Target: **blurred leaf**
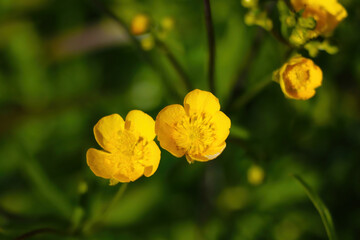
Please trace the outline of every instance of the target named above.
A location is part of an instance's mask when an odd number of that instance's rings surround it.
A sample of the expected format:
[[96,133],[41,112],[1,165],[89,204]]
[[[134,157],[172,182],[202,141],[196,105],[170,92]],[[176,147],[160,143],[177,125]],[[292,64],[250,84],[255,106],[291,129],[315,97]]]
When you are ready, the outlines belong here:
[[233,123],[232,124],[230,131],[230,136],[231,136],[241,139],[248,139],[250,136],[250,134],[247,129],[246,129],[241,126],[237,125]]
[[298,175],[294,175],[294,177],[302,186],[305,190],[308,196],[316,208],[320,215],[326,230],[328,236],[330,240],[336,240],[336,234],[331,215],[329,211],[326,206],[320,198],[317,193],[313,191],[309,185]]
[[24,172],[26,173],[34,187],[36,189],[42,194],[45,199],[57,209],[59,214],[66,218],[69,218],[71,213],[71,207],[69,203],[62,193],[58,189],[51,181],[37,162],[33,160],[28,159],[25,161],[23,161],[24,166],[23,167]]

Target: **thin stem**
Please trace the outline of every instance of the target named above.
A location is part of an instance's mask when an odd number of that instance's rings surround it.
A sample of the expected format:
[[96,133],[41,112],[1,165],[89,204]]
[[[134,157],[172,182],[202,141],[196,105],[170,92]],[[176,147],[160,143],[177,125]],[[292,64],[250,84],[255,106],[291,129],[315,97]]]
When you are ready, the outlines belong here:
[[116,204],[123,195],[127,187],[128,183],[123,183],[117,192],[109,203],[105,206],[103,211],[99,215],[94,218],[96,219],[91,220],[85,224],[84,223],[83,232],[86,233],[92,230],[96,225],[100,225],[106,218],[109,213],[109,212]]
[[149,60],[147,55],[145,51],[142,48],[140,43],[137,39],[130,31],[126,24],[122,19],[117,16],[109,9],[99,0],[92,0],[92,1],[97,9],[104,13],[104,14],[108,16],[120,25],[125,31],[127,35],[133,43],[142,57],[146,60]]
[[163,81],[169,91],[171,96],[175,96],[174,95],[178,97],[178,99],[182,99],[182,97],[176,89],[171,85],[169,80],[165,75],[161,68],[155,63],[146,51],[142,48],[141,44],[137,38],[132,34],[124,21],[116,15],[109,9],[99,0],[92,0],[92,1],[98,10],[99,10],[112,19],[123,29],[124,29],[126,34],[133,43],[142,58],[159,74],[160,74]]
[[210,89],[212,93],[216,94],[215,89],[215,54],[216,50],[215,46],[215,37],[213,24],[211,12],[210,0],[204,0],[204,8],[206,27],[207,31],[208,45],[209,56],[208,57],[208,77]]
[[48,228],[40,228],[26,233],[21,235],[14,240],[22,240],[34,237],[35,236],[41,234],[52,234],[64,236],[69,234],[66,232],[61,231],[56,229]]
[[164,54],[167,58],[178,74],[183,83],[188,91],[191,91],[193,88],[189,78],[187,74],[176,57],[166,44],[164,42],[157,38],[155,38],[155,43]]
[[239,71],[234,82],[234,84],[232,88],[232,91],[229,98],[228,103],[225,107],[225,111],[229,110],[236,100],[241,94],[243,90],[245,83],[245,81],[247,78],[252,65],[260,49],[260,47],[264,39],[265,32],[262,28],[258,28],[255,36],[251,46],[243,61],[242,60],[242,64],[239,68]]
[[270,32],[273,37],[281,43],[290,48],[294,48],[293,47],[288,40],[287,40],[278,32],[273,28]]
[[258,82],[256,85],[251,88],[243,95],[236,101],[234,102],[233,107],[234,109],[238,109],[244,106],[245,105],[252,99],[262,91],[267,86],[272,82],[272,75],[268,75],[270,76],[266,76],[263,80]]

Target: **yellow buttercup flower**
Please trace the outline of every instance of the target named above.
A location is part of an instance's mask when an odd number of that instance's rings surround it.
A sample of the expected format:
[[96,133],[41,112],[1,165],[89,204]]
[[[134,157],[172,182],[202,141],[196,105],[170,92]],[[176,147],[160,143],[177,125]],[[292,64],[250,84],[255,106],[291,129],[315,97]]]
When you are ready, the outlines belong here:
[[345,8],[336,0],[291,0],[292,5],[296,11],[304,10],[302,17],[306,18],[313,17],[316,21],[316,27],[313,31],[309,31],[309,38],[316,37],[319,35],[323,35],[326,36],[332,33],[332,32],[341,21],[347,16],[347,12]]
[[154,141],[155,135],[155,122],[150,116],[139,110],[133,110],[128,113],[125,120],[118,114],[113,114],[102,118],[94,127],[94,132],[95,138],[98,143],[104,150],[99,150],[92,148],[88,150],[86,156],[88,165],[95,175],[106,179],[110,179],[110,184],[112,185],[118,182],[127,182],[134,181],[143,175],[148,177],[154,174],[158,167],[160,159],[160,150]]
[[178,104],[170,105],[161,110],[156,119],[155,128],[156,133],[161,146],[173,155],[181,158],[184,154],[189,163],[196,161],[204,162],[214,159],[222,153],[226,146],[225,140],[228,136],[231,123],[229,118],[221,111],[219,101],[212,93],[196,89],[187,94],[184,100],[184,107]]
[[276,72],[275,81],[279,82],[282,90],[286,97],[294,99],[303,100],[307,100],[315,95],[315,88],[321,86],[323,77],[321,69],[310,59],[299,56],[295,56],[287,62]]
[[132,19],[131,26],[131,33],[135,35],[139,35],[143,34],[148,31],[150,23],[149,17],[147,15],[143,14],[138,14]]

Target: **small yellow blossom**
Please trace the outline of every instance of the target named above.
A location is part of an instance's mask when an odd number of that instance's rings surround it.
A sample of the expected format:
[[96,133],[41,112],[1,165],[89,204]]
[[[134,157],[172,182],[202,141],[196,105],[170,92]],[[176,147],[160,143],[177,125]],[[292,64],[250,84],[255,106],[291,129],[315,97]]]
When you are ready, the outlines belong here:
[[322,72],[320,68],[310,59],[299,56],[295,56],[287,62],[276,72],[275,81],[279,82],[282,90],[286,97],[293,99],[303,100],[307,100],[315,95],[315,88],[321,86],[322,82]]
[[174,19],[170,17],[166,17],[162,19],[161,24],[162,27],[164,31],[169,31],[173,29],[174,27]]
[[143,14],[138,14],[132,19],[131,26],[131,33],[134,35],[140,35],[145,33],[148,31],[150,23],[150,21],[147,15]]
[[264,179],[265,175],[264,171],[261,167],[256,165],[252,165],[248,170],[247,174],[248,182],[253,185],[258,185],[262,183]]
[[204,162],[214,159],[221,154],[226,146],[225,140],[228,136],[231,123],[229,118],[221,111],[219,101],[212,93],[196,89],[187,94],[184,100],[184,107],[178,104],[170,105],[161,110],[156,119],[155,128],[161,147],[167,150],[173,155],[181,158],[184,154],[189,163],[196,161]]
[[149,51],[153,49],[155,45],[155,40],[153,36],[151,35],[145,36],[144,34],[144,37],[140,39],[140,43],[142,48],[146,51]]
[[296,11],[304,10],[302,17],[306,18],[313,17],[316,21],[316,27],[313,31],[309,31],[309,38],[317,37],[319,35],[327,36],[331,34],[338,24],[347,16],[347,12],[345,8],[336,0],[291,0],[292,5]]
[[110,179],[110,184],[112,185],[118,182],[127,182],[134,181],[143,175],[148,177],[154,174],[158,167],[160,159],[160,150],[154,141],[155,135],[155,122],[150,116],[139,110],[133,110],[128,113],[125,120],[118,114],[113,114],[102,118],[94,127],[94,132],[95,138],[98,143],[104,150],[99,150],[92,148],[88,150],[86,156],[88,165],[95,175],[106,179]]

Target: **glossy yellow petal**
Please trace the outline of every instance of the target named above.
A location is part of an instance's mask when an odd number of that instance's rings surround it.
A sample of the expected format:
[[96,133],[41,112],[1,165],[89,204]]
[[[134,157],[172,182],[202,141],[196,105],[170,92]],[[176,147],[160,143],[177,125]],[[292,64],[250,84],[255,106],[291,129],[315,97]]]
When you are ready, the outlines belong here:
[[219,111],[218,112],[214,114],[213,118],[215,133],[215,140],[214,145],[218,145],[224,142],[227,138],[230,132],[231,122],[230,120],[223,112]]
[[225,141],[224,143],[218,146],[214,147],[213,147],[209,149],[204,153],[204,157],[209,160],[212,160],[216,158],[222,153],[226,146],[226,145]]
[[139,110],[131,110],[127,115],[125,121],[125,127],[126,129],[132,131],[130,132],[135,132],[146,139],[146,140],[151,141],[155,138],[155,122],[152,117],[145,113]]
[[322,72],[320,68],[310,59],[305,58],[301,57],[295,57],[291,59],[280,68],[279,81],[282,90],[286,97],[293,99],[303,100],[307,100],[315,95],[315,88],[321,86],[322,80]]
[[118,164],[118,168],[113,177],[120,182],[124,182],[123,183],[137,180],[139,178],[143,175],[144,171],[144,166],[139,163],[140,162],[136,162],[129,160],[124,160],[126,161],[122,161]]
[[187,94],[184,100],[184,107],[187,114],[190,115],[194,113],[200,113],[204,112],[212,114],[220,110],[220,104],[218,98],[217,98],[210,92],[199,90],[200,89],[196,89]]
[[168,151],[173,155],[177,157],[182,157],[185,153],[187,149],[180,148],[174,139],[174,135],[178,134],[176,131],[176,124],[177,122],[187,116],[184,109],[181,105],[175,104],[174,105],[170,105],[161,110],[157,116],[155,126],[155,130],[158,139],[162,148],[166,149]]
[[153,141],[149,143],[148,147],[147,145],[146,157],[146,161],[143,162],[147,165],[145,165],[144,175],[147,177],[149,177],[153,175],[157,169],[160,161],[161,153],[159,148],[155,142]]
[[114,165],[113,167],[114,161],[114,157],[112,154],[99,150],[93,148],[89,148],[86,155],[87,161],[87,163],[90,168],[95,175],[103,178],[108,179],[112,178],[112,176],[114,172]]
[[186,154],[186,158],[189,163],[191,163],[195,161],[206,162],[212,160],[216,158],[222,153],[226,146],[226,143],[224,142],[218,146],[215,146],[208,149],[204,152],[200,154],[193,154],[189,152]]
[[120,134],[121,134],[124,128],[124,121],[120,115],[116,114],[111,114],[113,115],[106,116],[100,119],[96,125],[95,125],[93,130],[94,132],[95,138],[99,145],[105,150],[111,152],[115,150],[116,150]]

